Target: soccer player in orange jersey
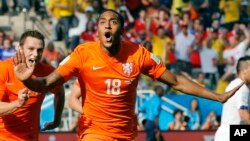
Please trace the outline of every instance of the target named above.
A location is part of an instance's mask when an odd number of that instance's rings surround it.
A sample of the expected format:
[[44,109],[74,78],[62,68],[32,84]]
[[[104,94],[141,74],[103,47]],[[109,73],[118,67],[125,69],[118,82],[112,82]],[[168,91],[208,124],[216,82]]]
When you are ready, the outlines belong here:
[[[43,100],[47,91],[40,92],[44,94],[42,94],[29,90],[21,81],[16,78],[14,71],[14,67],[11,59],[8,59],[0,62],[0,71],[1,69],[0,78],[0,141],[38,141],[38,136],[40,128],[39,126],[40,122],[40,111]],[[20,48],[22,48],[24,55],[26,59],[26,67],[31,67],[32,64],[34,69],[31,75],[32,78],[41,77],[45,76],[49,74],[54,71],[54,68],[48,65],[39,62],[44,48],[44,38],[42,34],[37,31],[30,30],[23,33],[20,40]],[[63,87],[59,86],[49,92],[55,93],[55,112],[54,121],[45,124],[44,130],[52,129],[56,127],[60,124],[62,111],[64,104],[64,91]]]
[[22,49],[18,49],[16,57],[14,61],[16,75],[26,86],[34,91],[41,92],[58,85],[61,85],[75,75],[80,83],[82,93],[85,97],[83,111],[79,124],[79,132],[81,141],[99,141],[103,140],[108,141],[133,141],[137,133],[136,129],[137,123],[135,111],[136,90],[139,77],[141,73],[145,74],[174,88],[185,93],[217,101],[224,102],[235,93],[236,90],[240,88],[243,83],[232,90],[224,94],[217,94],[202,87],[183,76],[179,75],[175,75],[166,69],[165,65],[157,57],[142,46],[134,43],[122,40],[123,27],[124,21],[120,14],[113,10],[105,10],[100,16],[98,20],[98,33],[99,41],[93,42],[87,42],[76,47],[70,56],[66,58],[56,70],[48,76],[37,79],[30,76],[35,68],[26,66],[26,62]]

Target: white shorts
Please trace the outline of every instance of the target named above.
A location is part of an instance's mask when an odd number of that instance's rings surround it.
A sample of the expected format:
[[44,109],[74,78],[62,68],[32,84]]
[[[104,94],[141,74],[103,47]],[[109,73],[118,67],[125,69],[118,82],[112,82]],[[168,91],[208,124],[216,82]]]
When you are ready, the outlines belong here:
[[228,125],[221,125],[217,130],[215,134],[215,136],[214,141],[230,141],[230,126]]

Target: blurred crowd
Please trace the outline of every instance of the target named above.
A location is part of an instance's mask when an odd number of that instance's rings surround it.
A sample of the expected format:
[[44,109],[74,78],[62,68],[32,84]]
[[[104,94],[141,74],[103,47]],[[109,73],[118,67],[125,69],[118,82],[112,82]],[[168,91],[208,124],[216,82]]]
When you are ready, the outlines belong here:
[[[9,0],[1,0],[1,9],[0,13],[3,15],[15,15],[24,10],[34,12],[40,16],[42,20],[46,20],[50,25],[51,37],[45,49],[42,61],[50,64],[56,67],[64,57],[59,52],[55,50],[54,42],[59,41],[64,41],[69,54],[78,44],[86,42],[98,40],[96,30],[96,26],[98,15],[105,9],[114,9],[121,13],[125,20],[124,34],[122,38],[143,45],[154,54],[158,56],[165,64],[169,70],[175,73],[185,75],[196,82],[203,86],[220,93],[223,92],[228,83],[235,75],[235,66],[238,59],[243,56],[250,55],[249,45],[250,37],[250,9],[249,0]],[[169,125],[169,129],[176,129],[180,130],[187,129],[214,129],[214,126],[218,127],[215,113],[211,111],[204,125],[194,125],[183,123],[180,120],[183,113],[178,110],[174,112],[175,123]],[[15,33],[0,31],[0,59],[2,60],[13,56],[15,52],[16,40]],[[138,89],[152,89],[155,85],[153,80],[142,75]],[[174,90],[164,89],[173,93],[179,93]],[[212,121],[217,125],[211,125]],[[191,109],[191,114],[195,116]],[[188,120],[193,121],[194,119]]]

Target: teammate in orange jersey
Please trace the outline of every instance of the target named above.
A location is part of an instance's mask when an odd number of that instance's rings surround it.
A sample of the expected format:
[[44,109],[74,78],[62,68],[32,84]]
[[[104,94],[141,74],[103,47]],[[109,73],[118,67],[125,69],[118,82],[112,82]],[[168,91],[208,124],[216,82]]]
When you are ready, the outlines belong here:
[[79,124],[79,132],[81,141],[97,141],[105,140],[112,141],[116,140],[123,141],[133,141],[137,133],[136,129],[137,123],[135,109],[136,90],[139,77],[141,73],[145,74],[166,84],[184,93],[218,101],[224,102],[235,93],[236,90],[240,88],[243,83],[232,90],[224,94],[217,94],[200,86],[183,76],[172,74],[159,59],[145,48],[140,45],[130,42],[121,40],[121,36],[123,32],[123,28],[124,20],[120,14],[113,10],[105,10],[100,16],[98,20],[98,31],[99,41],[93,42],[87,42],[76,47],[70,56],[66,58],[56,70],[48,76],[37,79],[31,77],[34,67],[27,67],[24,55],[22,49],[18,49],[14,62],[16,75],[26,86],[34,91],[41,92],[58,85],[62,85],[66,81],[68,81],[71,77],[76,76],[80,84],[82,93],[85,97],[83,111]]
[[[0,62],[0,71],[1,69],[0,78],[0,141],[38,141],[39,128],[40,118],[40,113],[41,105],[47,91],[41,92],[45,94],[39,94],[27,89],[21,81],[17,79],[14,73],[14,67],[11,59],[8,59]],[[31,63],[35,69],[32,73],[32,78],[38,77],[42,77],[47,75],[54,71],[54,68],[48,65],[39,62],[44,48],[44,38],[42,34],[36,31],[31,30],[23,33],[20,40],[20,48],[22,48],[25,58],[27,59],[26,62],[27,67],[31,67]],[[64,104],[64,88],[60,86],[50,91],[55,94],[55,112],[54,121],[45,124],[44,130],[52,129],[58,126],[61,120],[61,116]]]

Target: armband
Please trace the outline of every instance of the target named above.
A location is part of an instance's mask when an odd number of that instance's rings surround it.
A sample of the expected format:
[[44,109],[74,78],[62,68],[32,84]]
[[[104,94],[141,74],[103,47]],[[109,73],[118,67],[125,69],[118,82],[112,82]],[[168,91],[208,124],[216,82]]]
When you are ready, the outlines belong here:
[[248,110],[250,108],[247,106],[242,105],[241,107],[240,105],[240,109],[244,110]]

